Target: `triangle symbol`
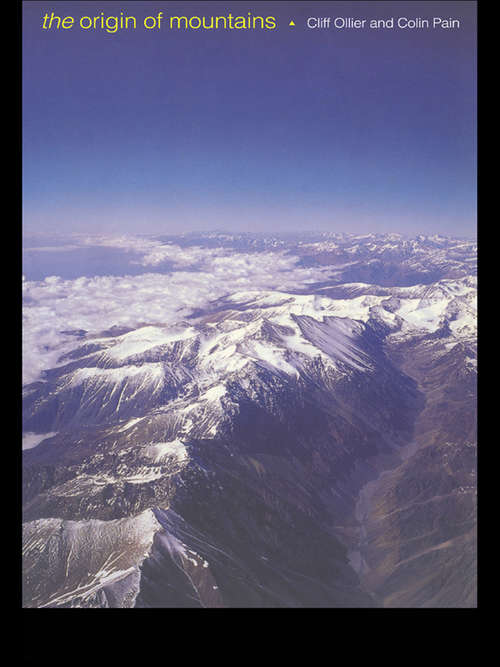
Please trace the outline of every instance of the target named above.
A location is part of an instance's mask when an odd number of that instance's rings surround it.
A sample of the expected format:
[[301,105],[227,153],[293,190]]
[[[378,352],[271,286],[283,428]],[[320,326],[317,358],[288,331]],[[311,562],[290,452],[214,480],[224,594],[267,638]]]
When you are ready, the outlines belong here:
[[289,26],[295,26],[295,24],[293,20],[291,20],[289,24]]

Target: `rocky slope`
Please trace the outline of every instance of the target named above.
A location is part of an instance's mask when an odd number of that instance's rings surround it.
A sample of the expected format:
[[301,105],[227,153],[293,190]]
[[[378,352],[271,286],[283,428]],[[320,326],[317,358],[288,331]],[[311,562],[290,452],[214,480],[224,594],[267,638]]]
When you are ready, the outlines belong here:
[[[395,250],[404,281],[393,274],[375,284],[364,283],[351,262],[352,281],[335,280],[295,291],[233,290],[182,321],[143,325],[137,328],[74,333],[75,344],[38,381],[24,386],[23,427],[37,445],[23,452],[24,606],[172,607],[325,606],[473,606],[475,582],[475,278],[462,272],[472,248],[433,240],[428,254],[448,256],[437,281],[414,284],[401,255],[411,250],[386,238],[383,245],[373,238],[346,242],[337,260],[343,263],[349,246],[365,268],[367,252],[386,261]],[[303,245],[308,258],[338,251],[317,242]]]

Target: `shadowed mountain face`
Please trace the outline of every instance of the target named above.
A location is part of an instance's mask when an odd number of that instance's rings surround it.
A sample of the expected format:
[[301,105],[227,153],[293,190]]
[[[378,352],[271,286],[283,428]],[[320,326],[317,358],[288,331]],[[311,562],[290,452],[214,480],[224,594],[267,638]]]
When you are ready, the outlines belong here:
[[[418,243],[434,257],[444,255],[439,281],[410,285],[398,279],[391,287],[389,274],[377,284],[357,282],[315,283],[297,290],[232,290],[181,320],[96,331],[78,330],[75,341],[37,381],[24,386],[24,429],[38,444],[23,452],[24,606],[171,607],[270,607],[475,606],[475,281],[465,270],[469,256],[455,259],[461,244],[436,238]],[[409,249],[392,238],[350,241],[362,259],[379,245],[379,257],[390,251],[406,276]],[[337,249],[307,240],[307,262]],[[446,277],[450,266],[459,277]]]
[[405,371],[415,377],[426,401],[414,424],[414,443],[402,451],[403,462],[363,488],[356,505],[356,517],[360,523],[358,568],[365,589],[372,591],[383,605],[389,607],[471,607],[476,605],[476,380],[475,367],[468,363],[470,351],[460,343],[448,351],[441,340],[417,341],[410,346],[394,345],[393,353]]

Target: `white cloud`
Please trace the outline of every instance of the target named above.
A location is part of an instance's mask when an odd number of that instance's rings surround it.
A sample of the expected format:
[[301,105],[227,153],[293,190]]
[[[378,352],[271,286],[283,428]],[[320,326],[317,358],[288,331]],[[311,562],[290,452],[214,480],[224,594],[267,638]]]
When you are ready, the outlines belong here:
[[[226,248],[206,248],[198,246],[181,247],[172,243],[164,243],[146,238],[122,236],[118,237],[96,236],[80,239],[83,246],[95,246],[115,248],[143,255],[139,260],[132,260],[131,263],[146,266],[156,266],[167,261],[173,264],[176,269],[189,268],[211,271],[214,261],[219,258],[233,262],[236,255],[234,250]],[[250,255],[239,254],[240,257],[250,257]]]

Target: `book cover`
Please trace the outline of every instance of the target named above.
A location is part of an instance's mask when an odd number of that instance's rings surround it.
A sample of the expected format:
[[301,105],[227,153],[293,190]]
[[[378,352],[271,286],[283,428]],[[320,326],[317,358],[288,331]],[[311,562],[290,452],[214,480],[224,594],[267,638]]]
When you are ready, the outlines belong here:
[[23,608],[469,609],[477,607],[476,482],[476,2],[108,2],[22,2],[23,275],[22,600]]

